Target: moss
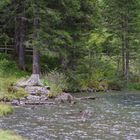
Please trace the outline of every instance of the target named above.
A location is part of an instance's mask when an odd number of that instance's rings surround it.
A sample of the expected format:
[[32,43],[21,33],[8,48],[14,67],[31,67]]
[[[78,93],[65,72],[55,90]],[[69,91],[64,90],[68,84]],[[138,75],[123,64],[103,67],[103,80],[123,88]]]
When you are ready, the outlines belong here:
[[14,110],[12,106],[6,104],[2,104],[1,102],[0,107],[0,116],[5,116],[9,114],[12,114]]
[[18,135],[10,131],[6,131],[0,130],[0,140],[25,140],[25,139]]

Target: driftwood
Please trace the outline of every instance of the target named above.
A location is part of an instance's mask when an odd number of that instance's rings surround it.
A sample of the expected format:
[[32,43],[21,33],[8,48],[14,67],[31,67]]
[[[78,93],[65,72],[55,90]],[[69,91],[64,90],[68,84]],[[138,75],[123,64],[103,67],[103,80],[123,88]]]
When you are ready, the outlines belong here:
[[25,105],[45,105],[46,104],[51,105],[55,105],[55,103],[53,102],[25,102]]
[[76,98],[78,100],[95,100],[97,98],[95,97],[90,96],[86,97]]

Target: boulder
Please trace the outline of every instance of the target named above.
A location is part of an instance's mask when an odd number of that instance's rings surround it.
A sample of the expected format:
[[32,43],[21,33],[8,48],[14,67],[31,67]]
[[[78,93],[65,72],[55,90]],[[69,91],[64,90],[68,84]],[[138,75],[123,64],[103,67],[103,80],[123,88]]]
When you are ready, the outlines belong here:
[[25,91],[30,94],[33,95],[40,95],[45,94],[43,95],[48,94],[49,90],[48,91],[49,87],[45,86],[40,87],[42,86],[27,86],[26,88],[25,86]]
[[14,100],[10,103],[15,106],[19,106],[20,105],[20,101],[18,100]]
[[39,101],[40,100],[40,96],[30,95],[25,98],[28,100],[35,101]]

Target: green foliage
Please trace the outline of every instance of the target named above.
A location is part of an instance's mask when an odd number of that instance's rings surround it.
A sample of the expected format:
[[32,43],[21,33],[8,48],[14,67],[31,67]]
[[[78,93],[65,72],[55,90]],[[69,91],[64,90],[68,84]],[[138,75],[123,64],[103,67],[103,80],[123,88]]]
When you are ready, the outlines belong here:
[[140,83],[129,83],[128,88],[128,89],[133,90],[140,90]]
[[62,93],[63,91],[67,90],[67,80],[66,76],[62,73],[59,72],[55,70],[53,71],[52,71],[46,75],[44,79],[43,80],[45,85],[50,86],[50,92],[48,96],[50,97],[57,96],[57,95]]
[[28,96],[28,93],[22,88],[15,89],[12,85],[11,87],[8,87],[8,91],[7,95],[10,99],[10,100],[23,98]]
[[0,54],[0,77],[7,77],[11,76],[17,78],[15,77],[19,78],[27,75],[29,73],[20,70],[15,62],[11,61],[11,59],[12,61],[11,56],[8,56],[4,54]]
[[0,3],[0,10],[4,7],[11,3],[11,0],[1,0]]
[[18,135],[13,132],[9,131],[0,130],[0,140],[25,140],[25,139]]
[[24,76],[27,76],[28,73],[26,72],[20,71],[17,66],[15,62],[11,61],[9,56],[2,54],[0,54],[0,99],[10,100],[14,99],[18,99],[26,96],[28,94],[22,89],[18,89],[18,90],[13,88],[14,84],[18,81],[18,78],[20,78]]
[[[14,111],[12,106],[5,104],[0,103],[0,117],[3,116],[5,116],[9,114],[13,113],[13,111]],[[1,138],[1,137],[0,136],[0,138]]]
[[113,61],[111,63],[108,57],[103,57],[105,56],[98,57],[97,55],[93,56],[95,55],[91,56],[87,56],[83,59],[80,62],[80,63],[77,68],[77,71],[74,76],[75,80],[77,80],[77,82],[79,86],[78,88],[82,89],[83,90],[93,89],[98,91],[103,90],[107,90],[109,85],[108,85],[110,80],[113,77],[115,77],[115,73],[116,73],[115,67]]
[[[119,90],[124,88],[126,80],[125,78],[127,69],[129,69],[129,82],[139,83],[140,67],[139,63],[140,58],[139,54],[140,54],[139,44],[140,40],[139,35],[140,27],[139,16],[140,18],[139,11],[140,3],[136,0],[113,0],[46,0],[40,0],[36,1],[30,0],[19,1],[15,2],[11,0],[1,0],[0,5],[1,19],[0,24],[2,28],[0,30],[0,44],[4,45],[13,44],[14,40],[17,40],[13,36],[20,25],[20,20],[16,23],[14,19],[22,17],[30,21],[27,26],[26,33],[24,40],[24,45],[27,47],[36,47],[41,53],[41,74],[49,73],[44,79],[44,83],[51,87],[50,97],[51,96],[58,94],[65,90],[75,91],[92,89],[99,90],[115,89]],[[0,96],[7,96],[11,98],[19,98],[26,95],[22,89],[15,91],[12,86],[19,78],[24,77],[29,74],[18,69],[17,65],[13,60],[12,56],[0,54]],[[32,71],[32,56],[25,55],[27,60],[26,65],[29,71]],[[38,29],[35,29],[33,25],[33,21],[36,16],[40,21]],[[124,71],[122,66],[126,66],[126,60],[129,60],[129,66]],[[35,38],[32,36],[36,33],[39,34]],[[124,56],[121,54],[124,46]],[[128,42],[128,48],[125,46]],[[124,57],[124,65],[122,57]],[[137,89],[139,88],[135,85]]]

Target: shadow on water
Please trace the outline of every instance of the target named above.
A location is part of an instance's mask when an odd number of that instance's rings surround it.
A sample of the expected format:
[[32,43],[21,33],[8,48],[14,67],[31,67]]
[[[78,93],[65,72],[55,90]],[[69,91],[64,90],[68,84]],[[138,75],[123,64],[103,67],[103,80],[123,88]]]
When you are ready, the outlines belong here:
[[[29,106],[25,108],[21,107],[15,108],[14,114],[8,117],[4,118],[0,118],[0,129],[9,129],[14,131],[26,137],[30,140],[83,140],[81,139],[91,140],[95,139],[102,140],[114,140],[112,139],[121,140],[140,140],[140,123],[139,125],[140,117],[140,92],[121,92],[119,93],[97,94],[98,98],[94,100],[81,101],[76,104],[72,105],[66,104],[61,104],[57,106],[40,106],[33,108]],[[82,96],[81,95],[76,96]]]

